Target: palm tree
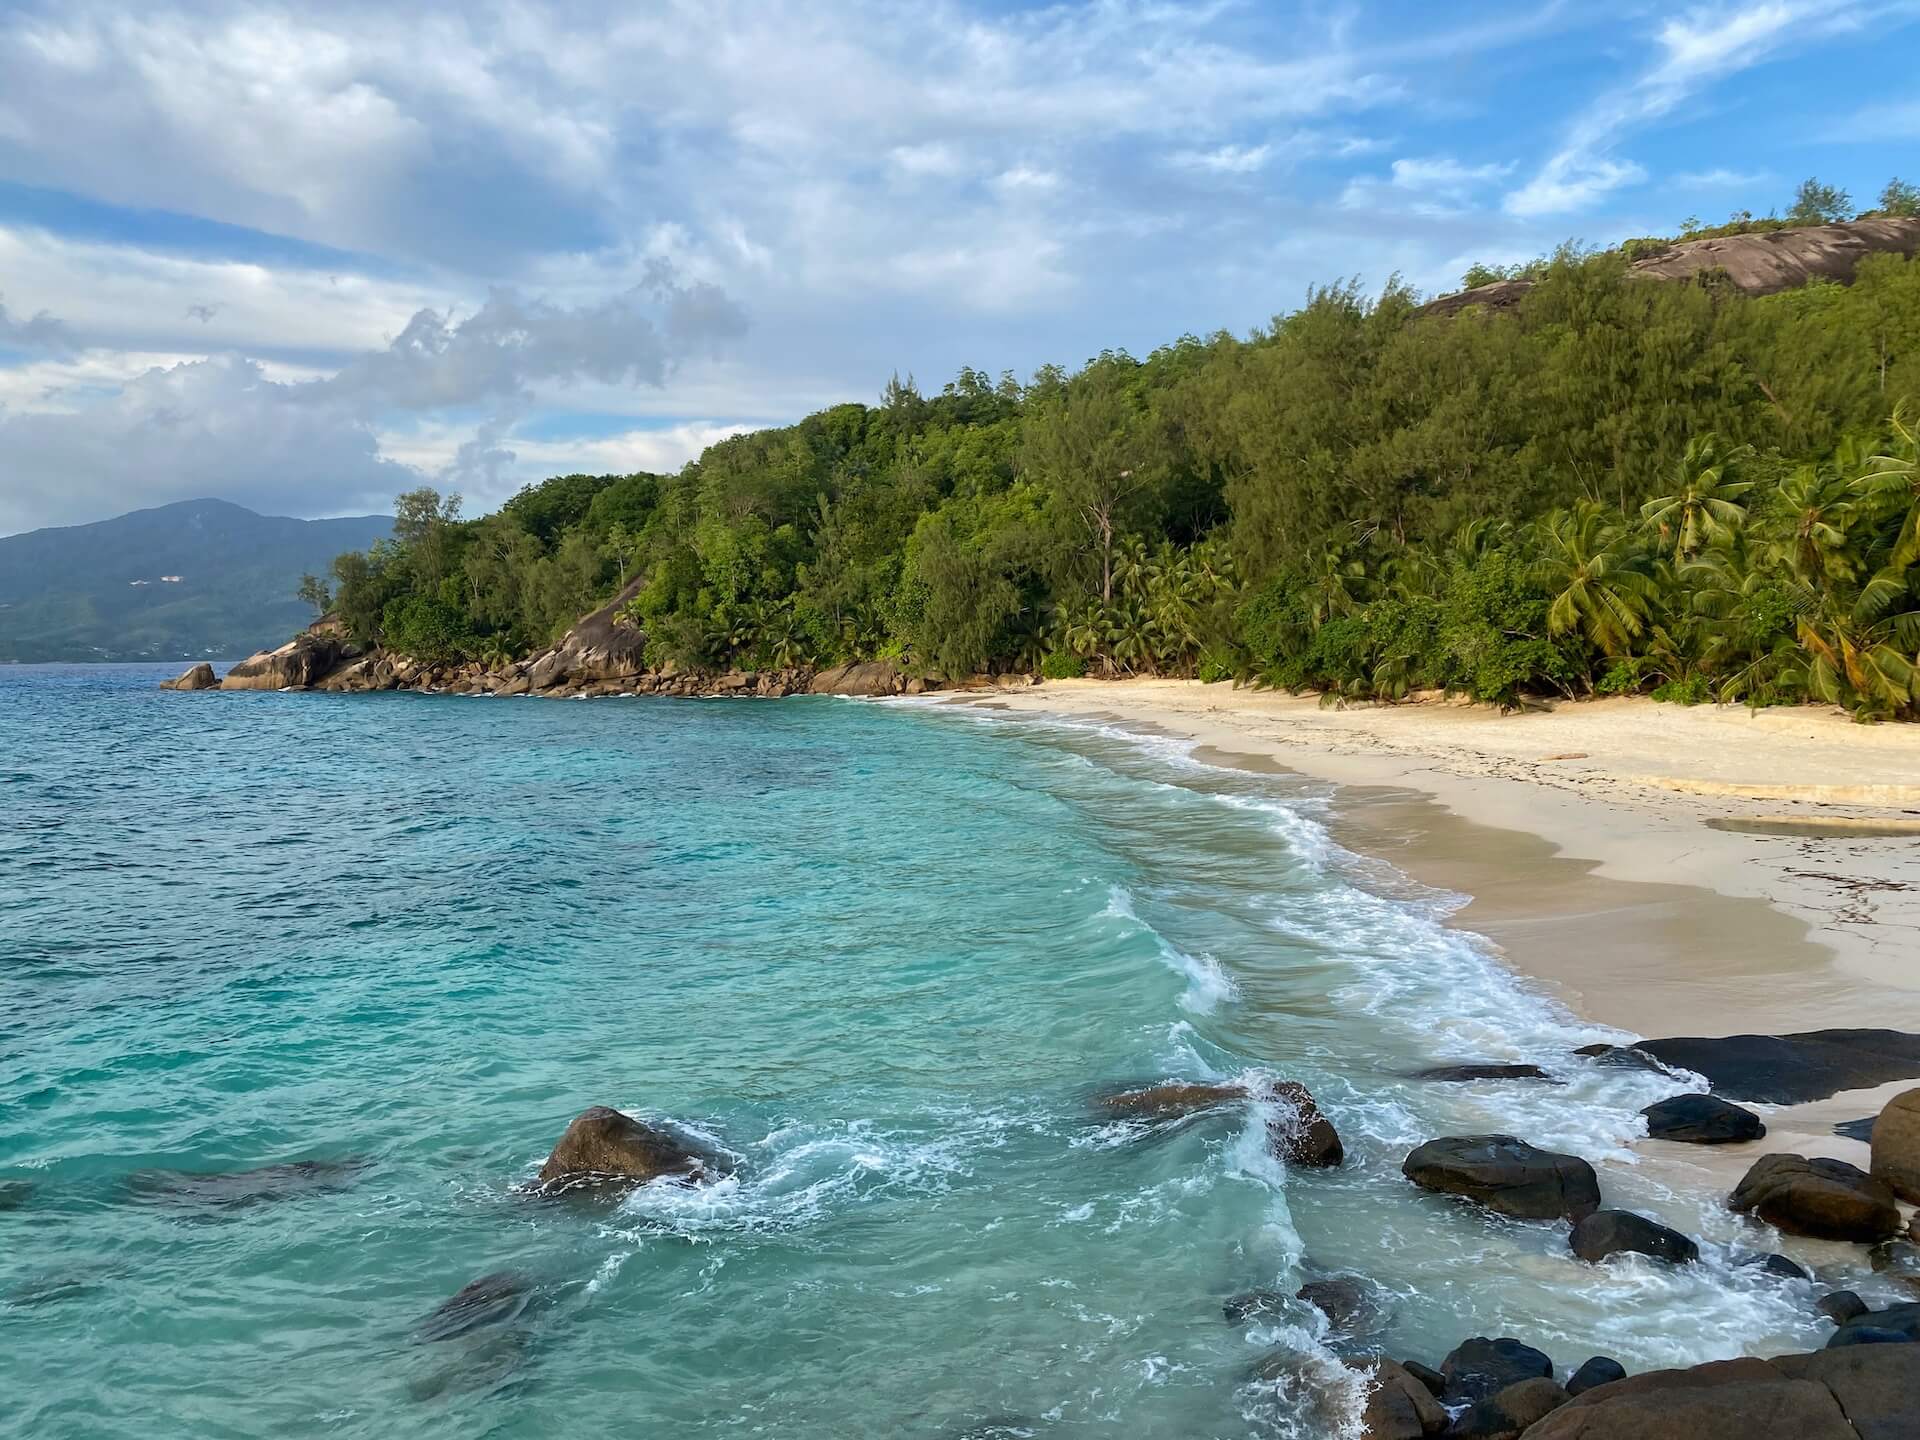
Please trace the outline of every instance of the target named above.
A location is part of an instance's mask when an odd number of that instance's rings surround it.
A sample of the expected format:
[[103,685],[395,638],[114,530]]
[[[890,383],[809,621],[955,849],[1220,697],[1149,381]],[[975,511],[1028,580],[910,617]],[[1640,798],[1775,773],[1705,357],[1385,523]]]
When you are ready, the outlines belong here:
[[1604,654],[1613,658],[1626,652],[1645,627],[1647,613],[1658,592],[1654,580],[1636,566],[1627,548],[1625,527],[1611,520],[1607,507],[1583,500],[1571,511],[1555,511],[1537,529],[1541,555],[1535,566],[1535,578],[1551,595],[1547,619],[1549,633],[1556,636],[1576,630]]
[[1863,486],[1871,494],[1905,509],[1888,560],[1888,565],[1904,569],[1920,560],[1920,423],[1916,423],[1912,412],[1904,402],[1891,419],[1895,442],[1890,453],[1872,457],[1862,478]]
[[1778,486],[1777,530],[1769,550],[1797,577],[1807,582],[1844,580],[1853,574],[1857,566],[1849,553],[1849,529],[1857,510],[1859,487],[1831,466],[1804,465],[1790,474]]
[[1869,719],[1907,712],[1920,697],[1920,676],[1911,657],[1920,644],[1920,610],[1888,615],[1883,609],[1905,592],[1904,577],[1898,587],[1875,589],[1884,570],[1849,603],[1842,591],[1795,579],[1787,587],[1795,607],[1797,637],[1807,653],[1806,687],[1815,697],[1851,709],[1858,719]]
[[1710,542],[1724,541],[1744,523],[1747,511],[1737,501],[1752,488],[1752,483],[1735,478],[1739,464],[1753,453],[1750,446],[1725,448],[1711,431],[1690,440],[1676,468],[1673,493],[1647,502],[1641,509],[1642,521],[1664,539],[1672,537],[1675,558],[1691,555]]
[[1304,589],[1313,625],[1317,627],[1331,620],[1351,613],[1360,605],[1355,590],[1366,577],[1366,568],[1361,560],[1351,557],[1344,547],[1335,545],[1322,550],[1309,571]]

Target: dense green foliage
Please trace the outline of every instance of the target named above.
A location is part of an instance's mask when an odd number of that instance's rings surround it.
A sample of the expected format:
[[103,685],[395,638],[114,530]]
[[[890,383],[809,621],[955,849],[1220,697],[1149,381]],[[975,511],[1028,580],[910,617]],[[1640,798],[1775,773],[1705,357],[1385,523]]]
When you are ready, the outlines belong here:
[[224,500],[195,500],[144,510],[91,524],[50,528],[0,538],[0,662],[236,659],[282,641],[314,613],[294,593],[303,570],[323,569],[341,548],[366,546],[392,529],[390,518],[369,516],[314,521],[260,515]]
[[1508,705],[1530,694],[1653,692],[1679,699],[1833,699],[1865,715],[1913,715],[1920,614],[1914,567],[1920,482],[1912,425],[1890,421],[1902,397],[1920,396],[1920,264],[1884,256],[1864,263],[1856,281],[1754,300],[1713,284],[1626,281],[1624,255],[1566,252],[1539,267],[1536,287],[1511,310],[1426,317],[1397,282],[1376,297],[1335,285],[1250,337],[1185,338],[1145,358],[1105,353],[1071,375],[1049,367],[1024,384],[967,370],[936,396],[896,381],[875,406],[841,404],[788,427],[725,440],[675,476],[564,477],[529,488],[495,515],[468,522],[430,490],[402,498],[394,542],[337,562],[338,607],[354,630],[427,655],[505,656],[549,642],[577,615],[632,582],[626,610],[661,663],[749,668],[891,656],[920,671],[1201,675],[1387,699],[1437,687]]

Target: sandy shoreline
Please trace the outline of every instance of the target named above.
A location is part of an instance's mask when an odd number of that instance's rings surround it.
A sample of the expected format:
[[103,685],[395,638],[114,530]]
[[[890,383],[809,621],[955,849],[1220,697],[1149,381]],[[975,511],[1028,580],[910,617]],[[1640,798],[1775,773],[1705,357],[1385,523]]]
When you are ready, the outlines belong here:
[[[1920,832],[1920,727],[1858,727],[1836,713],[1677,707],[1631,698],[1510,716],[1456,704],[1323,710],[1316,700],[1179,681],[1061,682],[992,694],[990,703],[1010,711],[1086,718],[1197,741],[1196,759],[1242,769],[1281,768],[1337,783],[1334,832],[1352,850],[1386,859],[1417,881],[1472,897],[1453,922],[1490,939],[1513,968],[1550,986],[1579,1016],[1646,1036],[1772,1033],[1849,1026],[1920,1030]],[[1832,1123],[1874,1113],[1901,1083],[1771,1114],[1764,1148],[1828,1154],[1865,1164],[1866,1145],[1831,1134]],[[1836,820],[1862,822],[1892,835],[1827,833]],[[1759,1149],[1744,1145],[1725,1158],[1742,1168]],[[1780,823],[1815,833],[1765,833]]]

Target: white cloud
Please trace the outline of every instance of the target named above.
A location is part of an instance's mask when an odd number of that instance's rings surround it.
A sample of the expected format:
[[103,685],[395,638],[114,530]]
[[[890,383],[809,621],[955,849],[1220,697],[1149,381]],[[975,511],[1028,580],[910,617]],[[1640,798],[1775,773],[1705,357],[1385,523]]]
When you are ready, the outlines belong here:
[[1183,150],[1174,152],[1170,159],[1175,165],[1219,174],[1249,174],[1264,168],[1273,155],[1273,147],[1269,142],[1257,145],[1226,144],[1210,150]]
[[1745,172],[1718,167],[1709,170],[1681,172],[1670,177],[1673,186],[1690,189],[1730,189],[1749,188],[1763,183],[1772,178],[1765,172]]
[[1386,177],[1356,177],[1343,189],[1340,200],[1342,208],[1400,210],[1429,217],[1451,216],[1472,207],[1476,196],[1513,170],[1512,164],[1492,162],[1471,166],[1449,156],[1396,158]]

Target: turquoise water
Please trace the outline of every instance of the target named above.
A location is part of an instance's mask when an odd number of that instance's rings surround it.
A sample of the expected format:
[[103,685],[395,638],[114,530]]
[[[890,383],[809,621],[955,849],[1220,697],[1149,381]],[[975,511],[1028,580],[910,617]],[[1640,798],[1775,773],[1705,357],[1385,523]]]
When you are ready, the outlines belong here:
[[[1762,1282],[1728,1264],[1735,1221],[1626,1163],[1636,1110],[1679,1086],[1566,1058],[1595,1037],[1442,922],[1451,903],[1339,848],[1326,829],[1335,798],[1302,782],[1198,766],[1177,745],[948,707],[847,702],[501,701],[403,695],[163,695],[148,667],[22,667],[0,674],[0,1434],[22,1436],[1026,1435],[1163,1437],[1337,1434],[1354,1394],[1331,1349],[1437,1357],[1467,1333],[1521,1334],[1569,1366],[1602,1349],[1636,1367],[1819,1343],[1806,1288]],[[1599,1160],[1609,1199],[1673,1218],[1704,1238],[1709,1263],[1683,1274],[1573,1262],[1561,1228],[1491,1223],[1414,1192],[1397,1175],[1405,1149],[1433,1134],[1495,1127]],[[521,1191],[573,1113],[598,1102],[684,1128],[732,1156],[737,1173],[710,1189],[650,1185],[613,1208],[554,1206]],[[1305,1080],[1347,1138],[1345,1169],[1292,1175],[1266,1155],[1257,1113],[1146,1127],[1102,1120],[1095,1096],[1142,1080],[1265,1074]],[[1379,1325],[1343,1342],[1306,1310],[1230,1326],[1225,1296],[1354,1271],[1378,1286]],[[506,1270],[525,1278],[514,1312],[452,1340],[422,1340],[417,1322],[471,1279]],[[1566,1086],[1437,1086],[1403,1078],[1425,1063],[1536,1059]],[[1279,1381],[1254,1379],[1254,1363],[1278,1347],[1296,1353]]]

